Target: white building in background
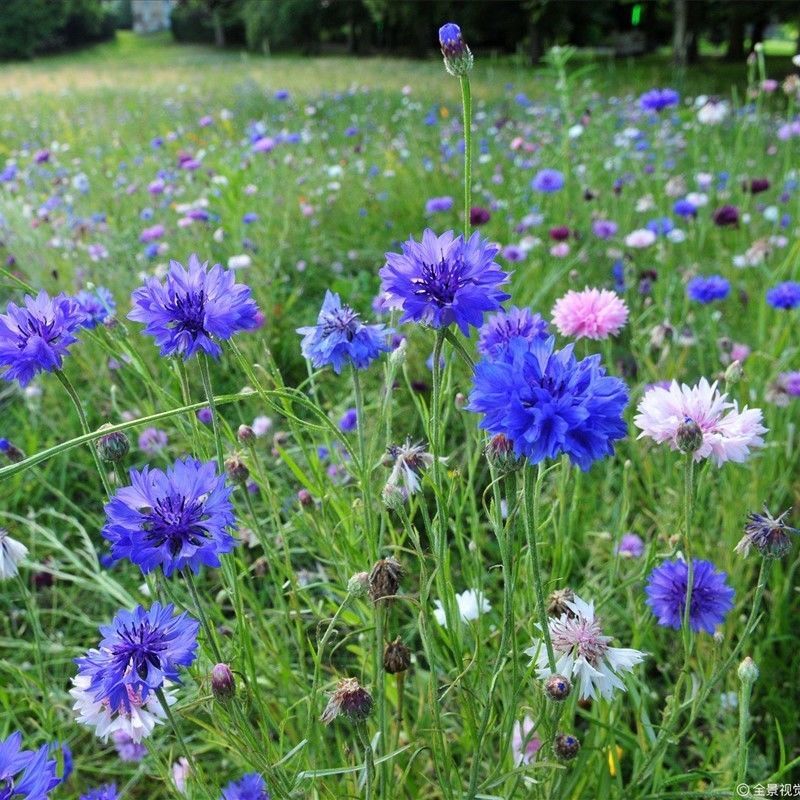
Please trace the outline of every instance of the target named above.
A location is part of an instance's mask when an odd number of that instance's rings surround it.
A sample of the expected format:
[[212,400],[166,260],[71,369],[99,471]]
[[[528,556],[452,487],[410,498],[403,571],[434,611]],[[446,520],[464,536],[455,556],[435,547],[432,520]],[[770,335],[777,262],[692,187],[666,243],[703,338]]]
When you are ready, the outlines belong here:
[[131,4],[134,32],[140,34],[152,33],[170,29],[170,14],[176,0],[131,0]]

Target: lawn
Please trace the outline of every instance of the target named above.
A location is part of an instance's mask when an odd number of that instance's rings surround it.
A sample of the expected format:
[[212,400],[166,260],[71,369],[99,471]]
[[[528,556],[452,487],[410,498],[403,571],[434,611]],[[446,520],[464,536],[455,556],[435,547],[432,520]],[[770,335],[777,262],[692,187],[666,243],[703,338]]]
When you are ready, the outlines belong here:
[[[785,55],[749,67],[710,60],[677,75],[661,55],[618,62],[577,53],[534,70],[512,59],[477,56],[472,74],[472,226],[484,240],[483,267],[468,280],[457,277],[476,252],[426,259],[448,304],[501,269],[508,279],[459,327],[424,324],[386,294],[386,257],[426,230],[463,232],[465,142],[459,84],[437,60],[262,57],[122,33],[114,43],[0,69],[0,239],[2,307],[42,290],[77,298],[94,312],[69,333],[78,339],[28,379],[0,381],[0,523],[28,553],[0,547],[0,740],[19,730],[28,750],[50,745],[61,776],[67,746],[75,768],[51,795],[71,799],[113,781],[120,798],[218,798],[225,785],[257,772],[275,798],[661,798],[731,796],[736,784],[790,784],[800,765],[797,548],[786,545],[799,514],[749,527],[762,535],[746,558],[736,549],[751,513],[779,513],[800,503],[800,276],[797,87],[780,85],[794,67]],[[72,680],[117,612],[157,602],[197,619],[190,648],[167,670],[170,720],[154,692],[161,679],[146,668],[121,670],[116,688],[92,684],[94,724],[79,724],[72,705],[92,705]],[[241,315],[204,353],[180,357],[211,320],[207,292],[170,356],[130,313],[133,291],[167,279],[170,258],[187,265],[192,254],[235,273],[214,302]],[[348,328],[342,364],[296,332],[315,323],[328,290],[380,328]],[[682,432],[659,438],[637,412],[665,413],[669,381],[696,386],[705,377],[733,404],[723,408],[698,395],[663,424]],[[0,369],[18,363],[26,341],[37,364],[58,344],[52,310],[44,328],[0,332]],[[120,505],[144,467],[165,472],[128,512],[142,523],[120,544]],[[570,295],[580,325],[552,312],[557,299],[589,287],[615,292],[606,317]],[[192,501],[157,495],[177,461],[192,457],[206,464],[204,476],[181,480]],[[503,299],[543,318],[475,331]],[[571,659],[558,661],[572,688],[560,700],[545,642],[558,648],[577,635]],[[654,576],[673,583],[674,626],[654,611]],[[641,107],[640,94],[667,85],[680,95],[659,111]],[[638,651],[606,684],[595,673],[616,650]],[[158,723],[137,749],[125,735],[137,713]],[[131,449],[114,462],[111,449],[124,431]],[[686,623],[687,559],[696,571]],[[418,275],[409,305],[433,290]],[[94,447],[105,423],[117,437],[100,449]],[[114,723],[107,736],[94,728],[103,713]],[[232,281],[250,286],[256,312]],[[241,789],[223,800],[264,799]],[[79,318],[72,300],[62,299],[61,313]]]

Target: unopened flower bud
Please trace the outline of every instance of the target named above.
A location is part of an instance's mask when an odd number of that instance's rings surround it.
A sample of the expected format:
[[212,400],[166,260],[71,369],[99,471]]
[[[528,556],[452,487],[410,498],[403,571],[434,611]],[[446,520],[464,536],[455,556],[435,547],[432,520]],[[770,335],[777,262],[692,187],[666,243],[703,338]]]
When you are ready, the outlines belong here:
[[400,342],[397,347],[392,350],[389,356],[389,362],[391,367],[396,369],[400,367],[405,363],[407,352],[407,339],[403,338]]
[[303,488],[298,491],[297,496],[298,501],[302,507],[310,507],[314,505],[314,501],[313,497],[307,489]]
[[727,368],[724,374],[724,378],[725,382],[732,385],[738,383],[741,379],[743,372],[742,366],[740,361],[734,360]]
[[497,469],[510,471],[515,469],[520,466],[522,462],[515,454],[512,441],[502,434],[496,434],[491,438],[486,447],[484,452],[488,461]]
[[404,504],[406,499],[406,495],[403,488],[393,483],[387,483],[382,492],[382,499],[384,504],[390,509],[400,509]]
[[229,666],[224,663],[218,663],[211,669],[211,686],[214,697],[218,700],[222,701],[227,700],[234,696],[235,692],[235,682],[233,674]]
[[369,574],[363,571],[355,574],[348,580],[348,593],[354,597],[364,597],[367,595],[369,588]]
[[5,438],[0,438],[0,450],[10,462],[15,463],[22,461],[25,457],[24,453],[15,445]]
[[446,70],[449,74],[457,77],[467,75],[473,67],[473,56],[463,37],[459,26],[453,23],[448,23],[439,28],[439,40]]
[[411,652],[399,637],[393,641],[389,643],[385,646],[383,658],[383,663],[385,671],[390,674],[395,674],[404,672],[409,668],[411,661]]
[[737,670],[740,681],[744,684],[751,685],[756,682],[759,676],[759,670],[752,658],[748,656],[743,659]]
[[244,485],[249,477],[249,470],[239,454],[233,454],[224,461],[225,469],[232,482]]
[[[96,449],[101,459],[106,462],[117,463],[121,462],[129,452],[130,444],[128,437],[123,431],[115,431],[103,435],[96,441]],[[101,430],[106,427],[110,427],[110,425],[104,425]]]
[[467,403],[467,397],[463,393],[459,392],[454,396],[454,404],[456,409],[460,411],[464,409]]
[[677,432],[677,444],[680,451],[685,454],[691,454],[697,451],[703,443],[703,432],[697,423],[692,420],[688,420],[679,426]]
[[567,677],[559,674],[553,674],[546,679],[544,686],[546,695],[551,699],[558,702],[565,700],[569,695],[572,688],[571,683]]
[[553,751],[558,758],[564,760],[570,760],[576,757],[580,749],[580,742],[577,737],[571,734],[559,733],[555,737],[553,744]]
[[243,423],[237,430],[237,437],[239,442],[243,444],[249,444],[256,440],[256,436],[252,427]]

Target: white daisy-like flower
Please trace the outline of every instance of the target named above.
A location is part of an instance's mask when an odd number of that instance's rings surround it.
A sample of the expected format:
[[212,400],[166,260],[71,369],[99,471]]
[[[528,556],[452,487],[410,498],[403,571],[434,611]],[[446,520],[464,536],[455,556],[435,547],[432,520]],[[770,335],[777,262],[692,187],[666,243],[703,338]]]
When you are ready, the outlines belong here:
[[[484,595],[480,591],[472,589],[468,589],[461,593],[456,593],[456,598],[459,614],[463,622],[468,622],[476,619],[483,613],[488,613],[491,609],[491,605]],[[433,612],[436,621],[442,626],[446,626],[446,617],[443,603],[438,599],[434,601],[436,607]]]
[[5,529],[0,528],[0,580],[6,580],[12,578],[17,575],[19,563],[26,557],[28,550],[24,545],[11,537]]
[[[73,708],[78,723],[95,729],[95,734],[105,742],[116,732],[121,731],[128,735],[134,743],[139,743],[151,734],[156,725],[161,724],[166,717],[164,710],[154,692],[144,703],[138,695],[129,689],[130,711],[121,706],[118,711],[112,712],[109,704],[105,699],[95,700],[95,692],[90,690],[91,676],[78,674],[73,679],[73,686],[69,691],[75,702]],[[173,705],[177,699],[168,684],[164,685],[164,695],[168,704]]]
[[696,386],[679,385],[675,380],[667,389],[656,385],[645,393],[638,406],[634,422],[642,431],[638,438],[648,437],[659,443],[668,443],[673,450],[679,449],[679,429],[687,422],[696,423],[703,437],[693,456],[695,461],[711,457],[718,466],[727,461],[744,462],[749,456],[752,448],[762,447],[764,443],[762,436],[768,430],[761,424],[763,417],[760,409],[739,409],[736,403],[727,401],[727,395],[718,393],[716,383],[711,384],[703,377]]
[[565,675],[579,688],[581,699],[595,699],[598,695],[609,700],[617,689],[626,691],[619,674],[631,671],[634,666],[643,661],[647,654],[631,648],[616,648],[609,645],[612,637],[603,635],[599,620],[595,616],[593,602],[587,602],[576,595],[571,601],[564,601],[569,611],[558,618],[550,618],[549,630],[556,661],[554,671],[550,671],[546,647],[543,639],[524,652],[532,657],[532,663],[536,664],[538,677],[543,680],[553,674]]
[[[387,487],[402,489],[406,497],[413,495],[420,489],[420,477],[421,472],[431,467],[434,461],[434,456],[426,451],[424,443],[412,443],[411,439],[407,438],[405,444],[391,447],[388,452],[394,463],[387,483]],[[447,459],[440,456],[440,460],[443,464]]]

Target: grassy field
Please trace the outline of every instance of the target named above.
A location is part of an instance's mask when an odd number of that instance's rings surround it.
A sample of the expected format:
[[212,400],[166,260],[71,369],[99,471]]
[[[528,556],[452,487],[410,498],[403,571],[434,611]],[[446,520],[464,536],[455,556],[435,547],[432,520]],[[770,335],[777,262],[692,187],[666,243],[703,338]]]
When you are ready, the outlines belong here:
[[[565,72],[477,58],[474,70],[472,204],[490,212],[479,233],[502,248],[496,261],[511,274],[508,302],[550,316],[556,298],[585,286],[615,289],[630,311],[619,336],[574,344],[579,359],[594,353],[629,387],[626,437],[587,473],[558,458],[541,471],[488,465],[485,433],[458,397],[471,393],[475,338],[454,333],[443,345],[444,367],[433,372],[434,331],[384,315],[407,347],[357,374],[312,368],[302,357],[297,327],[313,325],[328,288],[371,321],[385,256],[425,229],[463,231],[463,134],[459,85],[437,61],[265,58],[121,34],[114,44],[0,69],[0,236],[3,305],[43,288],[52,295],[106,287],[117,303],[105,324],[82,332],[63,363],[93,430],[106,423],[125,427],[133,447],[122,465],[102,468],[112,492],[128,483],[128,468],[167,467],[185,454],[213,461],[218,446],[246,464],[250,480],[233,491],[241,545],[196,578],[200,606],[216,633],[200,632],[199,656],[176,687],[175,726],[158,725],[135,764],[75,721],[69,692],[76,664],[118,610],[161,600],[198,616],[198,602],[183,575],[143,574],[129,559],[108,563],[103,490],[76,411],[55,375],[44,373],[26,388],[5,380],[0,387],[0,437],[13,445],[0,469],[0,523],[30,551],[0,595],[0,740],[19,729],[27,749],[58,741],[72,749],[75,771],[52,795],[71,799],[112,780],[124,798],[219,798],[223,785],[253,771],[263,775],[274,798],[667,798],[732,796],[737,784],[791,783],[800,764],[797,547],[778,561],[734,552],[750,512],[780,512],[800,502],[799,400],[785,376],[800,372],[800,311],[774,308],[764,292],[783,281],[800,281],[798,137],[784,133],[796,114],[797,94],[763,90],[763,76],[782,81],[792,68],[788,57],[766,57],[765,72],[710,61],[678,76],[657,56],[636,62],[570,60]],[[210,368],[221,431],[196,411],[207,403],[200,362],[166,358],[128,315],[131,291],[190,255],[236,267],[264,315],[263,326],[236,336]],[[548,700],[524,650],[540,638],[532,541],[537,541],[545,595],[569,587],[594,604],[612,643],[647,653],[612,699],[578,703],[578,686],[561,705]],[[732,401],[761,409],[768,434],[745,463],[698,462],[686,492],[687,458],[639,436],[632,419],[647,386],[674,379],[690,384],[716,379]],[[655,567],[687,555],[712,561],[735,591],[734,605],[713,634],[661,627],[646,602],[645,585]],[[427,442],[446,462],[423,472],[422,490],[396,509],[380,501],[392,467],[386,453],[407,439]],[[365,723],[319,723],[329,695],[344,676],[358,678],[375,700]],[[394,602],[372,603],[352,579],[391,554],[405,570]],[[234,672],[238,694],[221,702],[210,689],[215,639]],[[706,306],[691,299],[685,285],[697,275],[725,277],[729,295]],[[674,87],[682,100],[658,114],[641,111],[638,95],[658,85]],[[405,677],[386,673],[381,654],[399,636],[413,655]],[[718,125],[701,123],[697,95],[721,97],[729,113]],[[556,731],[576,735],[582,747],[574,760],[558,759],[551,746]],[[455,594],[477,590],[491,607],[461,620]],[[534,190],[531,179],[544,167],[561,171],[565,186],[552,194]],[[538,755],[521,754],[514,730],[527,718],[542,744]],[[736,668],[746,655],[761,669],[748,706]],[[186,750],[194,768],[182,790],[170,776]],[[712,214],[726,204],[737,208],[738,224],[717,226]],[[642,539],[642,552],[628,557],[617,548],[628,531]],[[741,372],[728,370],[733,344],[747,349]],[[695,216],[678,215],[675,201],[694,197]],[[166,435],[155,449],[139,436],[153,427]],[[429,198],[452,197],[444,211],[425,210]],[[599,219],[617,223],[607,239],[592,228]],[[258,429],[253,442],[238,438],[240,424]],[[358,430],[339,421],[358,407]],[[748,191],[754,179],[768,180],[761,193]]]

